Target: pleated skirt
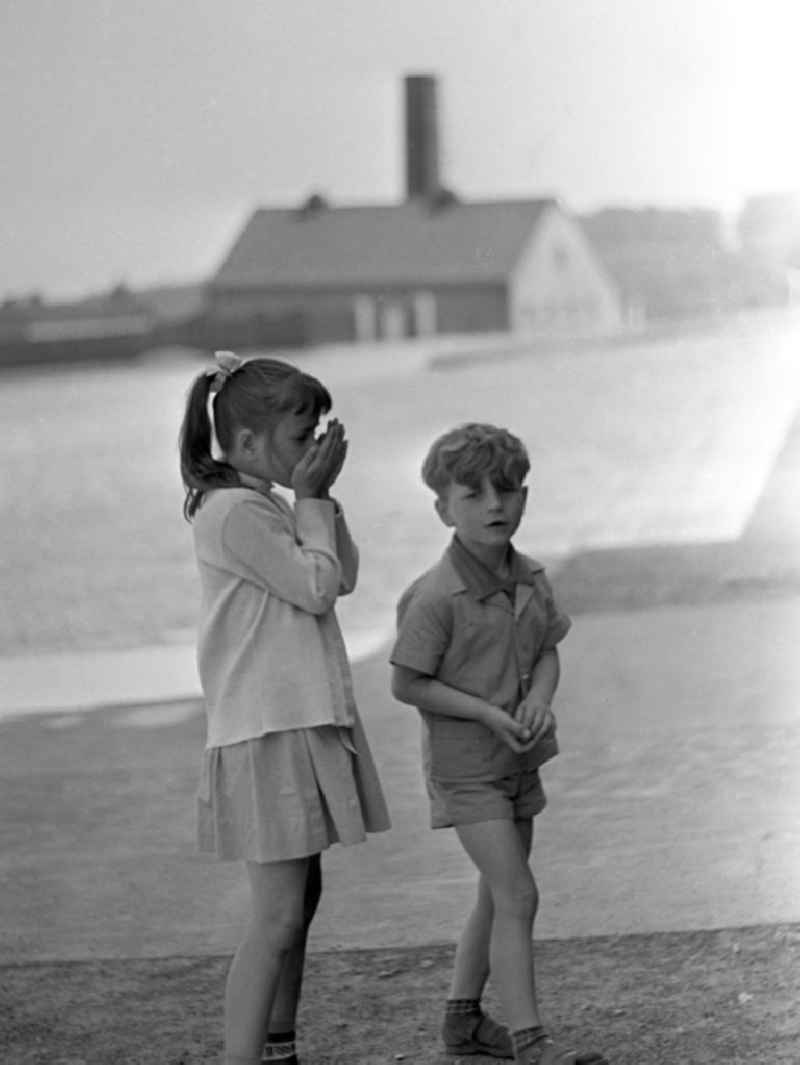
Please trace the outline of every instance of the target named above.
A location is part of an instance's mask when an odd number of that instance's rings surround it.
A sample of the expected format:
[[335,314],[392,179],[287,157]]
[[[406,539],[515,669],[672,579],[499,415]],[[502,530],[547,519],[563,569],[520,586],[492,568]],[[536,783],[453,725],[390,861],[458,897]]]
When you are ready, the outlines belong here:
[[220,860],[246,860],[265,863],[300,858],[316,854],[336,843],[350,845],[364,841],[367,833],[386,831],[391,824],[378,774],[359,718],[352,728],[329,726],[267,733],[258,738],[205,751],[201,784],[197,796],[197,840],[199,852],[214,854]]

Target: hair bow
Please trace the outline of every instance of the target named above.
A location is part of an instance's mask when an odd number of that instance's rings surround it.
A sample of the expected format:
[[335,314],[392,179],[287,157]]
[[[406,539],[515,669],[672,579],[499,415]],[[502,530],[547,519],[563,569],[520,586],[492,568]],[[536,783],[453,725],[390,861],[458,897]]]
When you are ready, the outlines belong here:
[[206,376],[214,378],[209,390],[212,395],[218,393],[225,383],[229,379],[245,364],[245,360],[230,351],[215,351],[214,356],[216,365],[206,370]]

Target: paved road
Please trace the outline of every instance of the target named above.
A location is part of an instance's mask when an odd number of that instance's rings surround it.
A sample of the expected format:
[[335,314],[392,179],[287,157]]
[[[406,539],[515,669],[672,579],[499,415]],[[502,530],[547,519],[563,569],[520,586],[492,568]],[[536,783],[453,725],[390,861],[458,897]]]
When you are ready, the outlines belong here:
[[[800,624],[800,597],[788,597],[580,616],[564,648],[564,679],[559,702],[563,753],[545,772],[550,804],[538,827],[534,864],[544,896],[537,934],[549,937],[711,927],[800,920],[800,714],[800,664],[794,651]],[[238,867],[208,863],[192,854],[192,799],[204,727],[196,701],[85,713],[46,714],[0,722],[0,880],[0,956],[8,960],[225,952],[235,943],[247,901]],[[416,714],[388,698],[383,654],[356,667],[357,690],[393,812],[394,830],[356,848],[333,848],[325,858],[327,893],[313,935],[313,949],[452,941],[473,889],[473,875],[450,831],[428,831],[419,774]]]
[[[800,622],[800,422],[796,420],[738,542],[613,550],[571,559],[558,578],[566,599],[578,605],[575,627],[563,647],[564,676],[558,702],[562,755],[544,771],[550,805],[538,823],[534,864],[543,894],[537,934],[548,937],[717,927],[800,920],[800,663],[796,651]],[[204,725],[196,699],[85,711],[88,704],[103,702],[98,662],[90,656],[73,663],[87,692],[68,711],[0,718],[0,957],[10,960],[228,952],[236,941],[247,904],[240,869],[204,861],[193,855],[193,803]],[[357,692],[391,806],[394,828],[359,848],[332,848],[325,861],[327,888],[312,940],[314,949],[452,941],[473,890],[474,876],[450,831],[430,832],[418,768],[417,714],[389,698],[384,651],[360,661],[355,672]],[[137,651],[134,673],[166,676],[170,670]]]

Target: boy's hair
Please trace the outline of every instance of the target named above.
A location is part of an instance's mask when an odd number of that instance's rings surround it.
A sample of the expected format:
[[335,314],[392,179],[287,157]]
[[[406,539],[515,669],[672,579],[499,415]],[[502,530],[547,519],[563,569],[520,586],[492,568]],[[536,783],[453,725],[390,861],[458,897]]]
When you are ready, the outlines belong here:
[[274,426],[286,413],[308,413],[316,417],[329,411],[333,403],[328,390],[314,377],[281,360],[269,358],[254,358],[246,361],[226,378],[209,403],[214,376],[204,372],[196,377],[189,391],[179,441],[181,475],[186,491],[183,512],[188,521],[193,517],[207,492],[215,488],[239,485],[238,473],[227,462],[212,455],[212,444],[215,437],[223,454],[229,449],[239,428],[247,428],[259,433]]
[[483,477],[487,476],[497,490],[512,491],[520,488],[530,469],[529,457],[522,441],[507,430],[483,423],[468,423],[448,431],[434,441],[422,465],[422,480],[439,496],[443,496],[451,484],[456,483],[479,489]]

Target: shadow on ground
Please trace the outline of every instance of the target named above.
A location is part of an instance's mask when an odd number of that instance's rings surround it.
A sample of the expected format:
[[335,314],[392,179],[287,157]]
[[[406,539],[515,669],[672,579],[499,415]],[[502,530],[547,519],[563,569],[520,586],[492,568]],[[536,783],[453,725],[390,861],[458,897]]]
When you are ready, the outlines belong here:
[[800,417],[796,417],[746,527],[737,541],[681,544],[659,544],[591,550],[575,553],[554,569],[553,580],[564,608],[572,613],[649,608],[665,604],[693,604],[722,602],[734,599],[795,595],[800,592]]

